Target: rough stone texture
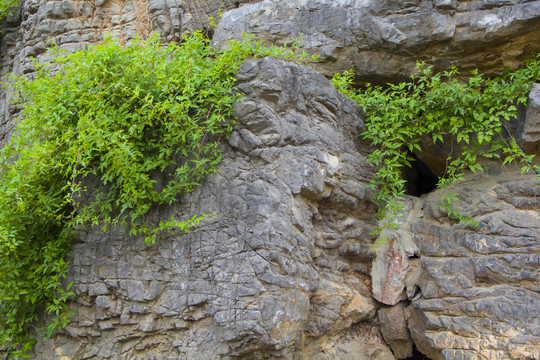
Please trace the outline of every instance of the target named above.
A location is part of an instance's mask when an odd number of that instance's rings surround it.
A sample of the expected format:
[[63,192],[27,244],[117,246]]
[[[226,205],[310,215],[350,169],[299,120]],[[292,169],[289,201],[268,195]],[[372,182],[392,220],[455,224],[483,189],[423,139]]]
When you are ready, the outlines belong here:
[[418,216],[419,208],[420,203],[416,199],[411,197],[404,201],[403,206],[402,217],[393,221],[399,224],[398,229],[394,230],[387,228],[383,229],[377,245],[375,249],[376,255],[373,264],[371,273],[372,279],[372,293],[374,298],[380,302],[387,305],[396,305],[399,301],[407,299],[406,288],[406,278],[409,268],[409,257],[414,255],[418,250],[412,240],[412,234],[408,231],[409,227],[409,222]]
[[342,360],[392,360],[396,359],[388,348],[379,332],[371,325],[361,323],[353,326],[343,334],[339,335],[339,341],[330,343],[317,352],[306,352],[303,354],[297,354],[295,358],[302,359],[325,360],[333,360],[337,359]]
[[451,190],[460,194],[459,209],[475,218],[480,223],[476,230],[450,223],[443,211],[434,204],[440,200],[440,192],[431,193],[424,204],[424,216],[414,221],[411,228],[416,243],[420,250],[423,270],[417,283],[421,290],[407,309],[409,329],[416,346],[431,359],[540,359],[540,200],[540,186],[535,185],[535,178],[531,176],[520,178],[518,170],[510,174],[504,170],[496,177],[473,178]]
[[373,294],[374,298],[383,303],[389,305],[394,305],[404,299],[405,281],[405,277],[408,270],[408,262],[407,257],[403,256],[402,252],[395,238],[389,238],[391,239],[377,247],[384,250],[385,256],[380,256],[376,258],[384,262],[383,267],[384,276],[380,276],[382,281],[375,281],[376,277],[373,275]]
[[[374,209],[367,186],[372,172],[355,141],[363,125],[357,106],[337,92],[323,76],[306,67],[267,58],[245,62],[238,77],[246,99],[236,105],[237,125],[231,137],[218,173],[209,177],[203,185],[183,199],[177,207],[153,215],[169,219],[171,211],[182,218],[195,213],[217,214],[191,234],[165,234],[152,246],[146,246],[138,239],[128,239],[120,233],[102,234],[94,231],[82,235],[73,248],[70,275],[77,295],[70,306],[78,312],[65,332],[37,351],[36,359],[50,359],[52,349],[67,359],[166,359],[171,358],[194,359],[294,357],[310,354],[318,359],[334,359],[337,353],[352,359],[394,359],[375,325],[371,325],[378,306],[370,295],[370,263],[374,255],[370,248]],[[364,323],[357,332],[350,325]]]
[[[322,76],[305,67],[264,59],[245,63],[238,78],[247,100],[236,105],[237,125],[227,145],[219,172],[175,207],[158,209],[153,215],[156,220],[199,213],[216,213],[191,234],[165,234],[150,248],[139,239],[128,239],[121,231],[81,233],[73,247],[70,272],[76,294],[69,306],[78,313],[63,333],[36,347],[35,359],[256,359],[260,358],[386,360],[409,356],[411,341],[432,359],[540,359],[539,190],[532,179],[501,169],[500,164],[488,167],[487,173],[453,189],[462,195],[462,210],[478,219],[481,227],[473,231],[450,221],[438,206],[440,192],[408,201],[401,230],[385,234],[392,240],[373,249],[370,232],[376,224],[370,190],[366,187],[373,175],[358,137],[364,124],[355,105],[336,92]],[[540,1],[499,0],[469,1],[277,0],[248,5],[226,13],[214,40],[217,45],[245,30],[277,44],[302,36],[307,50],[322,55],[316,67],[326,75],[351,68],[369,80],[397,80],[410,74],[418,58],[442,67],[453,64],[489,72],[515,65],[534,50],[540,50]],[[166,41],[177,41],[183,33],[205,27],[220,8],[231,9],[252,1],[238,0],[96,0],[26,0],[18,13],[4,21],[0,51],[3,80],[8,72],[32,76],[31,57],[41,58],[53,40],[63,49],[73,50],[96,43],[107,33],[125,43],[156,29]],[[518,127],[518,141],[530,154],[539,154],[539,129],[540,89],[534,85],[523,121]],[[19,110],[8,104],[9,93],[0,91],[0,148],[12,130],[12,118]]]
[[[209,17],[216,17],[219,10],[225,11],[255,0],[78,0],[24,0],[18,12],[3,21],[0,55],[2,81],[8,80],[7,74],[12,73],[16,75],[30,74],[33,70],[34,58],[43,59],[43,55],[53,42],[61,49],[71,51],[93,45],[108,35],[122,42],[129,42],[137,36],[142,39],[146,39],[152,31],[157,31],[165,42],[178,41],[183,34],[197,30],[207,26]],[[14,124],[10,121],[17,112],[17,108],[9,104],[10,95],[4,88],[0,88],[0,148],[4,144],[12,130]]]
[[182,0],[184,1],[179,0],[184,4],[186,12],[190,14],[189,19],[189,30],[191,31],[207,27],[209,24],[209,18],[211,17],[216,18],[220,13],[224,13],[228,10],[236,8],[245,3],[254,3],[262,0]]
[[249,32],[271,43],[283,43],[302,37],[305,51],[321,56],[316,68],[328,76],[341,71],[353,69],[359,75],[371,80],[395,81],[407,77],[414,71],[417,60],[423,60],[445,69],[452,64],[465,69],[479,68],[484,72],[497,72],[506,67],[517,67],[523,59],[531,56],[531,51],[540,51],[540,44],[537,40],[540,35],[540,1],[521,1],[517,0],[501,1],[447,1],[345,0],[333,1],[311,0],[267,0],[225,13],[213,42],[219,46],[231,38],[239,38],[242,32]]
[[381,331],[386,342],[388,343],[397,359],[404,359],[413,355],[413,344],[407,328],[407,322],[404,313],[404,303],[403,302],[391,307],[379,309],[378,314],[379,321],[381,325]]
[[529,95],[526,113],[524,120],[518,125],[520,125],[517,131],[517,137],[520,147],[526,152],[532,154],[540,154],[540,84],[536,82],[533,86]]

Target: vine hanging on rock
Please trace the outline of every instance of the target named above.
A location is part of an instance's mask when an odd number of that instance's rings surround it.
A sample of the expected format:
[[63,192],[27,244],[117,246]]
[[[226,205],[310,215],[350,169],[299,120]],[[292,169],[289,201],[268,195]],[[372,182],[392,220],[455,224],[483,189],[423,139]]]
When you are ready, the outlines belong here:
[[[410,82],[389,85],[385,88],[368,84],[365,89],[353,90],[354,75],[351,71],[334,75],[333,84],[343,93],[357,102],[366,115],[366,130],[362,135],[374,148],[368,159],[378,167],[376,178],[371,185],[376,191],[375,201],[379,207],[378,214],[383,223],[376,231],[377,236],[385,228],[396,228],[401,213],[406,181],[402,176],[403,167],[410,166],[414,159],[411,154],[422,151],[421,140],[428,136],[434,143],[454,139],[461,150],[457,157],[448,156],[445,174],[439,178],[438,186],[444,188],[464,179],[464,170],[483,171],[482,165],[477,161],[481,158],[500,158],[503,163],[522,162],[522,173],[540,170],[532,162],[533,155],[526,155],[519,147],[514,139],[503,131],[505,122],[516,118],[518,105],[524,105],[533,83],[540,80],[540,55],[527,61],[524,67],[514,72],[506,71],[502,76],[492,79],[486,79],[476,71],[472,71],[467,80],[463,80],[455,67],[448,71],[435,74],[425,63],[418,63],[418,75],[412,76]],[[444,195],[440,205],[446,209],[451,217],[462,222],[474,221],[453,208],[452,204],[456,199],[456,193]]]

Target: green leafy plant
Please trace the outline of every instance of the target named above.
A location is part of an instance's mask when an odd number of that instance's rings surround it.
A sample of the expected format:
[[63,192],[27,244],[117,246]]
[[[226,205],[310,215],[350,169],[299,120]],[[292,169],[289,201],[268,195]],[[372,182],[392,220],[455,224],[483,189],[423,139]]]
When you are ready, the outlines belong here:
[[465,224],[470,224],[474,226],[478,225],[477,221],[469,215],[463,215],[461,211],[455,208],[454,204],[458,203],[459,199],[458,198],[459,193],[451,193],[441,196],[441,203],[436,204],[446,210],[449,218],[450,218]]
[[221,159],[220,143],[228,137],[234,123],[230,120],[232,105],[242,97],[235,89],[234,74],[245,59],[251,56],[276,55],[282,58],[296,58],[289,50],[265,48],[260,42],[232,42],[222,51],[210,47],[202,32],[183,37],[183,43],[164,45],[156,37],[124,47],[110,39],[98,46],[68,54],[52,49],[49,63],[38,64],[33,78],[17,77],[15,88],[20,95],[17,103],[22,109],[13,138],[0,152],[0,333],[0,348],[17,358],[28,357],[33,341],[28,334],[28,327],[37,320],[41,308],[53,318],[43,330],[45,336],[50,336],[69,321],[65,300],[74,293],[61,287],[67,265],[65,260],[75,228],[98,226],[105,230],[112,226],[122,226],[133,236],[142,235],[147,243],[155,242],[158,232],[165,230],[187,231],[207,215],[202,214],[183,220],[172,218],[156,225],[148,217],[148,212],[155,206],[172,203],[199,184],[209,174],[214,172]]
[[[378,167],[376,178],[371,185],[376,191],[374,200],[379,207],[378,214],[383,223],[376,231],[377,236],[385,227],[396,228],[401,213],[406,181],[402,176],[403,167],[410,166],[414,159],[411,154],[415,151],[422,151],[422,139],[429,137],[434,142],[455,141],[460,150],[457,156],[450,154],[447,160],[446,173],[439,178],[438,187],[450,187],[456,182],[464,179],[465,170],[482,171],[482,167],[477,160],[481,158],[502,158],[503,164],[518,161],[522,163],[522,174],[535,170],[532,161],[532,155],[527,155],[520,149],[515,140],[504,133],[504,122],[517,117],[517,105],[525,104],[532,84],[540,79],[540,56],[526,62],[524,67],[514,72],[506,71],[502,76],[492,79],[486,79],[476,71],[472,71],[468,79],[463,79],[456,68],[440,73],[433,73],[432,68],[422,63],[418,63],[419,74],[411,77],[410,81],[397,84],[390,84],[385,88],[368,85],[362,90],[353,90],[354,74],[347,72],[334,76],[332,83],[346,95],[355,100],[366,114],[366,130],[362,135],[374,148],[368,159]],[[448,211],[450,217],[465,222],[471,222],[472,218],[465,216],[452,207],[457,198],[453,192],[444,196],[440,205]]]
[[20,0],[0,0],[0,20],[4,18],[13,10],[20,4]]

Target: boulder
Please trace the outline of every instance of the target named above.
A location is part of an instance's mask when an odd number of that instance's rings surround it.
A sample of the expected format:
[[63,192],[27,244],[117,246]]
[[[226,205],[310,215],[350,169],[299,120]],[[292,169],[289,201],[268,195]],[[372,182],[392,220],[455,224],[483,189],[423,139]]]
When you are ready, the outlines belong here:
[[[35,359],[50,359],[53,348],[60,357],[77,358],[112,359],[117,358],[144,359],[180,358],[191,359],[222,359],[245,356],[250,358],[279,357],[291,358],[294,354],[309,353],[329,360],[337,345],[356,359],[355,351],[362,348],[373,359],[393,359],[390,350],[384,343],[374,320],[378,306],[371,296],[369,268],[374,255],[369,245],[374,241],[370,233],[376,223],[369,184],[373,172],[356,140],[364,124],[357,105],[343,96],[321,75],[307,67],[265,58],[246,62],[237,77],[239,88],[246,96],[235,107],[236,124],[217,172],[173,207],[157,209],[151,216],[157,221],[174,215],[183,218],[197,214],[214,214],[191,233],[164,233],[153,246],[146,246],[141,239],[125,237],[120,230],[104,234],[95,229],[82,234],[73,248],[69,278],[77,295],[69,307],[78,312],[64,333],[45,346],[38,345]],[[352,324],[362,324],[363,331],[351,331]]]
[[413,343],[410,337],[407,327],[407,322],[405,318],[404,310],[405,304],[401,302],[394,306],[379,309],[378,314],[378,318],[381,325],[381,332],[386,342],[391,348],[394,354],[397,359],[403,359],[411,357],[413,354]]
[[376,255],[373,261],[371,274],[372,280],[372,293],[374,298],[385,305],[396,305],[399,301],[407,299],[406,287],[415,286],[411,284],[406,285],[406,277],[409,271],[409,258],[419,251],[412,240],[412,234],[408,231],[410,227],[410,222],[418,217],[420,204],[417,198],[409,197],[403,202],[403,208],[399,217],[397,216],[392,221],[398,225],[396,229],[384,228],[374,247]]

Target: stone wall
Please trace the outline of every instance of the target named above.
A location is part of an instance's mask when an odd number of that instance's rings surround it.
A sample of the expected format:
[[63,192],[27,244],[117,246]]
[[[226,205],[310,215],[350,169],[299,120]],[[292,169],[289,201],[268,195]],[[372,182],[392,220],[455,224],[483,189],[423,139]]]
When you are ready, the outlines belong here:
[[[175,215],[182,218],[198,213],[216,214],[191,233],[165,233],[150,247],[139,238],[126,238],[121,228],[104,233],[92,229],[79,233],[73,244],[69,274],[76,295],[68,303],[76,313],[68,327],[45,343],[37,342],[34,359],[319,359],[405,359],[413,353],[413,345],[431,359],[540,359],[540,298],[539,189],[533,177],[520,177],[517,169],[503,170],[500,164],[486,164],[488,172],[471,178],[452,191],[462,194],[458,205],[481,224],[476,230],[450,221],[439,206],[441,191],[407,199],[401,230],[388,233],[389,241],[373,248],[374,237],[370,233],[377,224],[369,183],[375,171],[367,162],[368,147],[358,138],[364,128],[362,115],[355,103],[338,93],[323,75],[353,67],[359,75],[372,80],[396,81],[412,73],[416,60],[424,60],[441,68],[451,64],[493,72],[518,64],[534,50],[540,51],[540,1],[498,0],[451,1],[295,0],[288,1],[134,0],[63,1],[25,0],[18,13],[4,21],[0,51],[3,79],[9,74],[32,76],[32,57],[41,58],[52,42],[69,51],[92,45],[108,33],[125,43],[157,31],[165,41],[177,41],[185,32],[206,27],[219,8],[226,10],[213,38],[216,46],[246,30],[271,43],[282,43],[302,36],[305,50],[321,55],[313,69],[269,58],[247,61],[237,77],[245,99],[234,107],[237,123],[228,142],[223,144],[224,156],[218,172],[173,206],[156,209],[152,214],[156,221]],[[531,154],[538,154],[540,143],[540,84],[536,84],[516,129],[520,145]],[[10,135],[18,109],[8,104],[10,93],[0,90],[0,147]]]
[[417,281],[420,291],[406,312],[412,337],[418,348],[432,359],[467,359],[471,358],[492,359],[535,359],[540,357],[540,244],[540,186],[535,185],[536,177],[518,177],[517,171],[508,173],[496,165],[491,169],[492,177],[473,178],[454,190],[460,194],[460,206],[465,213],[473,215],[480,225],[475,230],[449,223],[445,213],[435,204],[440,201],[440,194],[436,192],[427,197],[424,203],[423,217],[416,220],[411,224],[411,230],[421,255],[420,261],[422,269]]

